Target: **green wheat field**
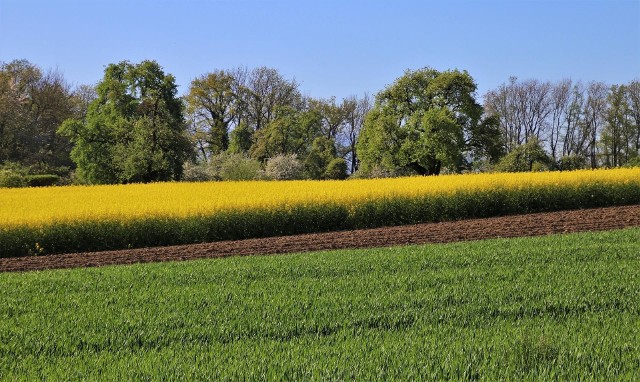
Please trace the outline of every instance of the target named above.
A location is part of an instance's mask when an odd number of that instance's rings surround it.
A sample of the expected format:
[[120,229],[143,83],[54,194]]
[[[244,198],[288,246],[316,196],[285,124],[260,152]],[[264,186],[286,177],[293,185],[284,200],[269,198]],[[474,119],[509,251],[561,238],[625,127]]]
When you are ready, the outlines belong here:
[[464,243],[308,253],[265,257],[248,257],[84,269],[0,274],[0,379],[9,381],[26,380],[509,380],[640,380],[640,228],[601,232],[514,239],[498,239]]

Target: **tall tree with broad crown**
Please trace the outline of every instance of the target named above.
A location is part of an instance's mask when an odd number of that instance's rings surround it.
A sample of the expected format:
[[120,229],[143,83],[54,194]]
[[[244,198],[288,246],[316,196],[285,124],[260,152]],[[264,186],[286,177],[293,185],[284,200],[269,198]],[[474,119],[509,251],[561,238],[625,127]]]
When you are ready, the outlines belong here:
[[183,105],[180,99],[176,97],[177,89],[174,76],[165,74],[159,64],[154,61],[144,61],[137,65],[124,61],[117,64],[110,64],[105,70],[104,78],[96,87],[97,98],[90,104],[85,121],[68,120],[59,128],[59,133],[70,138],[74,145],[71,156],[78,167],[78,178],[90,183],[120,183],[176,180],[181,178],[183,163],[192,153],[183,116]]
[[414,71],[408,71],[376,96],[375,106],[367,116],[357,147],[362,168],[365,172],[377,166],[390,170],[409,168],[422,175],[438,175],[443,167],[458,171],[464,164],[465,155],[490,156],[501,148],[500,136],[495,119],[482,120],[483,108],[475,99],[476,84],[468,73],[456,70],[440,72],[429,67]]
[[236,118],[236,112],[237,96],[233,89],[235,79],[231,74],[220,70],[203,75],[193,80],[185,99],[187,103],[187,111],[192,118],[195,130],[204,132],[210,153],[214,155],[227,150],[229,146],[229,131],[231,122]]

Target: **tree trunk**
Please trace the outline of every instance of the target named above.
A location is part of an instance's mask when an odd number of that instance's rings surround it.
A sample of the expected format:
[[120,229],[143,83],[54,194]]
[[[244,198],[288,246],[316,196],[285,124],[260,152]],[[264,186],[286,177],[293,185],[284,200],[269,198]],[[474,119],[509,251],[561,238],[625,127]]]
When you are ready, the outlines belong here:
[[437,160],[434,166],[434,169],[431,175],[436,175],[436,176],[440,174],[442,162],[439,160]]

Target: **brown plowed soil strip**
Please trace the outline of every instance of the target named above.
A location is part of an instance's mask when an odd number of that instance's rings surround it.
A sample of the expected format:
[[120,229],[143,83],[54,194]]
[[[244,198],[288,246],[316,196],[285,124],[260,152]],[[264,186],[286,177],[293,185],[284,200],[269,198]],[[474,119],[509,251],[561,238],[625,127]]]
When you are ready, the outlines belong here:
[[503,237],[535,236],[559,233],[608,230],[636,226],[640,226],[640,205],[520,215],[393,227],[266,238],[187,245],[98,252],[0,259],[0,271],[27,271],[64,268],[86,267],[166,261],[174,261],[244,255],[260,255],[336,249],[380,247],[398,245],[453,242]]

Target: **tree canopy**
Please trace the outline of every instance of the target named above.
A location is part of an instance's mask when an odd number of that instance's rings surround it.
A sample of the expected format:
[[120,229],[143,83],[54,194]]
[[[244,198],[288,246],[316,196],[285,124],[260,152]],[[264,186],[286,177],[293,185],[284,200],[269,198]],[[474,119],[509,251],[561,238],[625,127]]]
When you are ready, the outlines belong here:
[[[234,88],[235,79],[232,74],[224,71],[215,71],[199,77],[192,81],[188,93],[185,97],[188,112],[192,120],[194,131],[202,135],[201,139],[207,144],[208,151],[213,154],[217,154],[228,149],[229,145],[229,128],[236,115],[238,106],[237,102],[238,98]],[[203,155],[207,156],[206,150],[202,144]]]
[[[275,178],[342,179],[353,173],[359,176],[436,175],[442,172],[559,170],[636,165],[640,156],[640,80],[614,85],[593,81],[586,83],[565,78],[554,82],[510,77],[506,83],[484,94],[483,106],[476,101],[476,83],[466,71],[427,68],[408,70],[373,98],[362,96],[315,98],[302,93],[298,82],[269,67],[216,69],[194,78],[184,95],[178,98],[175,78],[153,60],[135,64],[125,61],[108,65],[99,84],[71,86],[58,70],[44,70],[24,59],[0,63],[0,170],[24,186],[31,175],[46,175],[52,183],[121,183],[163,181],[185,178],[196,180],[212,179]],[[218,177],[216,167],[231,169]]]
[[144,61],[139,64],[134,64],[125,61],[107,66],[103,80],[96,86],[97,98],[91,103],[85,120],[71,119],[66,121],[59,130],[60,134],[69,137],[74,145],[70,156],[76,164],[79,178],[90,183],[118,183],[159,181],[180,179],[183,162],[191,155],[192,149],[186,133],[186,126],[183,115],[183,105],[180,99],[176,97],[177,89],[174,76],[165,74],[156,61]]
[[[496,124],[491,121],[482,119],[483,107],[475,101],[476,85],[469,74],[457,70],[440,72],[429,67],[414,71],[408,71],[376,96],[376,101],[364,124],[357,147],[363,170],[367,171],[376,166],[381,166],[387,170],[410,169],[421,175],[438,175],[443,167],[456,171],[465,165],[466,155],[492,155],[501,144],[495,140],[499,137]],[[493,137],[489,140],[482,138],[487,136]]]
[[14,162],[38,168],[42,171],[55,171],[59,168],[72,166],[69,156],[70,144],[68,139],[56,135],[56,130],[64,120],[82,112],[79,100],[58,71],[44,72],[37,66],[25,60],[15,60],[6,64],[0,63],[0,165],[4,162]]

